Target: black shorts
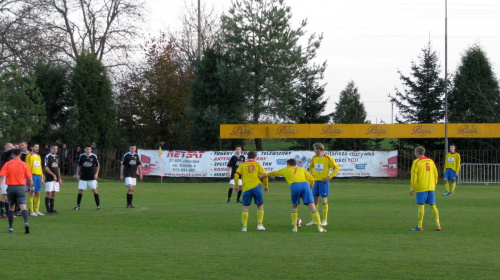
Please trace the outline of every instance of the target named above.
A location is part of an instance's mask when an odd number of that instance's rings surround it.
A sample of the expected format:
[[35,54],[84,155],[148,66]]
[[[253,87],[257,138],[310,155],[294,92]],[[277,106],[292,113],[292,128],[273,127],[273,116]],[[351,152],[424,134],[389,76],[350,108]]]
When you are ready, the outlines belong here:
[[8,186],[7,190],[7,194],[9,205],[13,205],[14,203],[18,205],[24,204],[24,206],[27,202],[27,199],[25,190],[25,186],[21,185],[19,186]]

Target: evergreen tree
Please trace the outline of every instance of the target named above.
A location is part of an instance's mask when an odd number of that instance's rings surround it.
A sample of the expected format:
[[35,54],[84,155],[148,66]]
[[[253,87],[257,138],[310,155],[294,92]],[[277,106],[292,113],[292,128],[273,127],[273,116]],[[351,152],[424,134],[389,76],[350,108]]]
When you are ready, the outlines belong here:
[[[399,109],[399,116],[395,116],[398,123],[436,123],[443,120],[444,116],[444,111],[443,100],[445,88],[445,82],[443,78],[440,78],[440,67],[438,63],[438,57],[436,53],[432,48],[430,41],[427,46],[422,49],[422,54],[419,58],[419,64],[412,61],[411,72],[411,76],[405,76],[398,70],[404,88],[404,92],[400,92],[396,87],[394,96],[389,95],[391,102],[394,102]],[[427,139],[409,139],[401,140],[402,144],[405,144],[406,148],[413,148],[417,145],[422,145],[427,149],[431,149],[442,148],[442,140],[429,138]]]
[[205,52],[199,68],[196,73],[196,79],[193,84],[193,94],[191,99],[193,122],[190,133],[191,139],[194,149],[210,150],[211,149],[233,149],[236,141],[224,141],[225,145],[220,148],[220,124],[232,124],[243,123],[245,119],[244,117],[247,111],[247,107],[238,85],[237,73],[229,68],[223,54],[218,50],[209,47]]
[[23,76],[19,68],[15,64],[8,69],[0,70],[0,135],[4,142],[31,141],[33,137],[40,132],[46,120],[45,111],[42,96],[36,87],[34,75]]
[[[358,89],[353,81],[350,81],[347,85],[345,89],[341,91],[339,98],[339,102],[335,103],[337,108],[333,114],[333,119],[334,123],[345,124],[361,124],[366,123],[366,115],[367,115],[364,104],[360,101],[360,94],[358,93]],[[366,139],[333,139],[331,142],[335,150],[358,150],[369,149],[370,140]]]
[[[293,115],[305,115],[305,112],[292,112],[290,105],[299,98],[297,88],[301,81],[300,74],[307,66],[310,58],[314,56],[313,52],[319,47],[321,38],[317,38],[314,34],[310,37],[308,46],[305,50],[297,43],[304,34],[304,29],[307,23],[303,20],[297,29],[291,28],[291,8],[285,5],[283,0],[244,0],[234,2],[227,15],[222,16],[223,42],[224,48],[228,55],[228,60],[230,67],[239,73],[241,78],[240,82],[242,93],[250,109],[248,121],[257,124],[263,122],[269,122],[273,123],[292,120]],[[261,151],[262,145],[260,139],[256,139],[256,148]]]
[[42,130],[35,138],[39,143],[62,142],[66,143],[71,142],[72,137],[64,132],[68,123],[70,109],[74,106],[68,90],[69,85],[68,80],[68,70],[65,66],[39,62],[35,68],[36,85],[42,96],[44,101],[47,120]]
[[[500,95],[499,84],[491,65],[485,53],[479,45],[474,45],[465,51],[453,80],[454,85],[448,97],[449,109],[449,122],[454,123],[500,123]],[[453,139],[453,142],[463,149],[498,148],[499,141],[496,139],[492,140],[480,139]]]
[[71,95],[75,106],[71,118],[71,129],[73,144],[85,145],[95,141],[97,146],[105,148],[116,146],[118,140],[117,133],[117,118],[116,107],[113,100],[113,96],[112,87],[106,69],[93,53],[84,53],[78,57],[72,74],[70,86]]

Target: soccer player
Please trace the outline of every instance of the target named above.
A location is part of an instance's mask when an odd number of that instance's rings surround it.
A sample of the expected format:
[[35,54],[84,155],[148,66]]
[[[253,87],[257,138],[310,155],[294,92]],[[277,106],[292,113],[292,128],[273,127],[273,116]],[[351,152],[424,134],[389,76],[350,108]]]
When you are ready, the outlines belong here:
[[[228,169],[227,168],[228,173],[227,175],[230,180],[230,186],[228,192],[228,196],[227,203],[229,203],[233,192],[233,187],[230,187],[234,185],[235,185],[234,178],[235,173],[237,168],[238,168],[241,163],[245,162],[245,158],[246,157],[241,154],[242,150],[242,147],[238,144],[235,148],[235,155],[232,156],[229,161],[227,165]],[[237,195],[237,199],[236,203],[241,203],[240,199],[241,195],[241,191],[239,191]],[[239,187],[243,186],[242,185],[242,181],[243,180],[239,179],[238,184]]]
[[268,185],[268,178],[265,177],[262,183],[258,176],[265,174],[264,169],[261,164],[255,161],[257,154],[254,150],[248,153],[248,161],[242,163],[236,170],[234,178],[234,182],[238,182],[239,179],[242,178],[242,187],[235,188],[235,185],[230,186],[234,188],[236,192],[242,190],[243,194],[242,206],[243,204],[242,217],[242,222],[243,226],[241,231],[246,233],[247,229],[248,217],[249,217],[248,213],[253,197],[254,202],[257,206],[257,218],[258,222],[257,229],[259,231],[265,231],[265,228],[263,224],[264,210],[264,202],[261,184],[264,183],[264,191],[266,194],[269,190]]
[[434,161],[429,158],[425,157],[425,148],[420,146],[415,148],[415,156],[418,158],[413,161],[411,169],[411,177],[410,196],[414,194],[414,189],[416,189],[416,200],[418,207],[418,223],[416,227],[411,230],[414,231],[423,231],[424,205],[429,204],[431,208],[436,225],[436,232],[441,230],[438,210],[435,204],[435,187],[438,181],[438,173]]
[[40,212],[40,193],[42,189],[42,184],[44,184],[45,179],[43,173],[42,163],[42,159],[39,154],[39,144],[34,143],[31,147],[31,152],[26,157],[25,161],[29,168],[33,176],[33,187],[29,193],[28,202],[29,211],[31,216],[43,216],[44,214]]
[[50,153],[47,154],[44,159],[45,182],[45,190],[46,194],[45,199],[45,203],[47,211],[47,214],[51,215],[54,214],[59,214],[54,208],[55,197],[57,192],[58,192],[63,183],[59,166],[60,161],[57,153],[58,151],[58,145],[53,143],[50,147]]
[[[324,153],[324,145],[321,143],[314,143],[313,146],[315,155],[311,160],[310,167],[310,171],[315,180],[313,191],[314,201],[317,207],[320,195],[322,199],[323,211],[323,218],[321,224],[323,226],[327,226],[328,222],[328,212],[329,208],[328,203],[328,197],[330,193],[329,188],[329,183],[332,178],[337,174],[340,169],[338,165],[332,157]],[[305,225],[309,226],[317,224],[315,221],[311,221]],[[331,168],[332,172],[330,173]]]
[[298,205],[300,204],[300,199],[302,198],[303,203],[307,205],[312,213],[312,220],[316,222],[319,232],[327,232],[321,225],[320,215],[319,214],[314,203],[313,195],[311,189],[314,184],[314,177],[303,168],[296,166],[296,159],[287,159],[287,167],[277,171],[273,171],[263,175],[259,176],[259,178],[274,176],[283,176],[290,185],[292,206],[291,218],[293,227],[292,232],[297,232]]
[[139,156],[136,152],[137,148],[136,145],[131,145],[128,151],[124,156],[121,162],[120,169],[120,180],[124,180],[126,185],[128,189],[127,196],[127,204],[126,208],[135,208],[132,203],[133,199],[133,195],[135,190],[137,178],[137,171],[139,171],[140,180],[143,180],[141,165],[141,162]]
[[8,199],[10,204],[10,208],[8,214],[9,225],[8,232],[12,232],[13,230],[14,211],[15,205],[13,204],[18,204],[21,210],[21,213],[24,219],[25,225],[25,234],[30,234],[30,228],[28,222],[28,213],[26,209],[26,197],[25,186],[28,181],[29,185],[28,190],[31,190],[32,185],[31,180],[32,175],[26,163],[20,160],[21,154],[21,149],[14,149],[12,152],[13,159],[5,164],[0,171],[0,180],[2,185],[5,182],[8,187],[7,189]]
[[[8,218],[9,206],[7,195],[7,186],[4,180],[1,186],[1,197],[0,206],[1,214],[0,218],[6,219]],[[4,147],[4,150],[1,155],[0,162],[0,169],[9,161],[12,159],[12,152],[15,146],[11,143],[6,143]]]
[[[76,171],[76,179],[80,180],[78,186],[79,192],[77,198],[77,204],[74,210],[80,210],[83,192],[88,187],[92,190],[97,208],[98,211],[101,210],[100,206],[100,202],[99,195],[97,189],[97,180],[100,168],[98,160],[97,155],[93,154],[91,146],[86,146],[84,149],[85,153],[80,155]],[[79,175],[81,170],[81,176]]]
[[[458,177],[460,169],[461,161],[460,154],[455,151],[457,147],[453,144],[449,147],[451,152],[448,152],[446,156],[444,170],[444,175],[445,187],[446,191],[442,195],[453,195],[456,187],[456,177]],[[452,183],[451,193],[449,186],[449,179]]]

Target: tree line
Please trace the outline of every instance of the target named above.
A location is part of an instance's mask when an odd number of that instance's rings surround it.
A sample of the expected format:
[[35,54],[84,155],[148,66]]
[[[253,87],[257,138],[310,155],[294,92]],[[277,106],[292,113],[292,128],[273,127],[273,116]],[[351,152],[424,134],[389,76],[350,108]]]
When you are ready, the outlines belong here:
[[[5,141],[27,141],[67,143],[72,146],[96,142],[99,147],[123,147],[130,143],[152,148],[162,139],[170,149],[220,149],[219,124],[230,123],[367,123],[365,108],[354,80],[348,82],[333,110],[327,110],[324,76],[327,62],[315,62],[324,35],[306,32],[307,20],[302,20],[297,28],[292,28],[292,10],[283,0],[236,0],[225,14],[217,15],[211,7],[202,6],[201,50],[197,49],[197,15],[195,4],[187,5],[179,20],[183,24],[179,31],[168,30],[139,46],[134,43],[141,35],[140,25],[146,13],[144,2],[137,0],[86,1],[82,0],[0,0],[0,111],[0,137]],[[465,50],[459,68],[445,82],[438,62],[439,58],[430,41],[411,65],[410,74],[399,72],[401,83],[388,97],[398,108],[397,123],[435,123],[444,121],[444,91],[448,90],[449,122],[499,123],[500,95],[498,81],[486,54],[478,43]],[[379,149],[380,140],[355,139],[321,139],[336,149]],[[408,148],[421,144],[430,149],[443,149],[443,139],[406,139],[393,142],[393,148]],[[452,139],[461,149],[498,148],[498,139]],[[293,148],[308,149],[308,141],[293,139]],[[224,141],[222,149],[233,149],[236,141]],[[264,149],[260,139],[255,139],[256,149]]]

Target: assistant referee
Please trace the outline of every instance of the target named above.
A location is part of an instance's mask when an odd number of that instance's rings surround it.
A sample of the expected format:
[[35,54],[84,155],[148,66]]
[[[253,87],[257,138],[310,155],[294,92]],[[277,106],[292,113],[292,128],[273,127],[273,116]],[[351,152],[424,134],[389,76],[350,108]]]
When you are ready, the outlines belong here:
[[32,174],[26,163],[20,160],[21,154],[21,149],[14,149],[12,152],[13,159],[5,164],[0,171],[0,184],[5,180],[7,186],[7,195],[10,207],[8,214],[9,226],[8,231],[13,232],[13,225],[15,204],[19,205],[25,224],[25,234],[30,234],[30,228],[28,222],[28,213],[26,206],[27,199],[25,189],[27,181],[29,185],[29,192],[32,188]]

